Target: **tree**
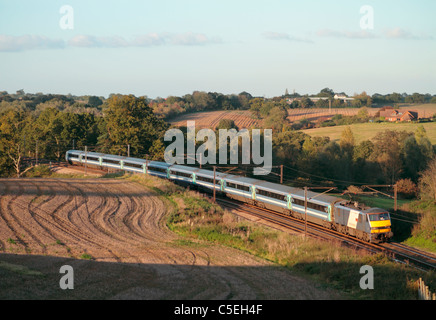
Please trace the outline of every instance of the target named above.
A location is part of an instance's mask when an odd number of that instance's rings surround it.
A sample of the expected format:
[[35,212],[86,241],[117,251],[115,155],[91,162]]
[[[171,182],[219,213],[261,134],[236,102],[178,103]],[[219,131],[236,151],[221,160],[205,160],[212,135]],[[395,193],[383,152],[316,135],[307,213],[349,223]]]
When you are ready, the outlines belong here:
[[[25,154],[27,141],[24,133],[24,129],[29,122],[31,122],[29,117],[25,113],[17,111],[11,110],[0,117],[0,157],[4,159],[0,162],[6,165],[12,165],[13,170],[18,178],[32,167],[24,168],[23,158]],[[0,170],[7,173],[9,170],[7,167]]]
[[343,150],[341,146],[335,141],[330,141],[322,147],[321,151],[317,153],[317,162],[318,174],[322,176],[334,179],[334,178],[347,181],[351,180],[351,162],[347,154]]
[[419,177],[419,173],[426,168],[428,163],[433,156],[433,149],[431,143],[428,138],[424,127],[421,124],[417,129],[414,135],[411,135],[405,139],[402,144],[402,151],[404,162],[404,171],[403,176],[406,178],[410,178],[416,182]]
[[419,191],[421,199],[426,200],[431,200],[436,201],[436,158],[434,158],[429,164],[426,170],[423,171],[419,180]]
[[347,126],[343,131],[341,135],[341,138],[339,144],[342,150],[346,153],[352,158],[352,155],[355,143],[354,135],[352,131],[350,126]]
[[355,94],[354,96],[354,100],[352,104],[353,106],[358,107],[364,106],[371,107],[372,103],[372,99],[365,91],[360,94]]
[[379,171],[376,163],[370,160],[374,156],[372,156],[374,149],[374,143],[369,140],[364,140],[354,148],[353,153],[353,178],[357,181],[367,182],[368,181],[372,181],[372,179],[378,175]]
[[41,158],[60,160],[65,149],[66,141],[62,141],[61,134],[63,130],[63,125],[60,111],[54,108],[45,108],[32,125],[28,128],[28,132],[32,132],[33,145],[38,142],[38,151]]
[[247,92],[244,91],[244,92],[239,93],[238,97],[238,101],[241,109],[249,109],[250,105],[250,100],[253,98],[251,94]]
[[99,97],[95,96],[90,96],[88,100],[88,104],[93,107],[97,107],[103,104],[103,102]]
[[[432,145],[427,135],[427,133],[423,125],[419,125],[415,133],[415,138],[420,149],[422,154],[427,158],[427,160],[433,157],[433,153],[434,154]],[[426,164],[425,162],[424,166],[424,168]]]
[[374,149],[374,144],[372,141],[368,140],[364,140],[358,145],[354,148],[353,159],[354,161],[358,161],[359,159],[364,160],[370,159]]
[[320,91],[317,96],[322,97],[327,97],[333,99],[333,98],[335,94],[333,90],[329,88],[325,88]]
[[131,156],[143,156],[148,153],[150,148],[155,140],[162,138],[169,125],[162,120],[156,117],[152,110],[147,104],[144,98],[137,98],[132,95],[126,95],[124,96],[115,96],[107,100],[107,107],[104,111],[106,136],[104,138],[108,151],[115,154],[125,154],[127,145],[130,145]]
[[303,97],[299,102],[301,108],[309,108],[313,106],[314,105],[313,101],[309,98],[307,97]]
[[287,111],[281,107],[280,106],[276,106],[271,109],[264,121],[265,128],[269,128],[276,132],[278,131],[282,131],[287,122],[286,119],[287,115]]
[[161,139],[156,139],[158,140],[153,141],[153,143],[149,150],[149,155],[150,153],[151,160],[158,161],[164,161],[165,146]]
[[397,192],[406,198],[415,198],[418,191],[418,189],[416,185],[411,179],[407,178],[408,179],[401,179],[396,182],[397,188]]
[[368,121],[369,117],[369,115],[368,108],[366,107],[361,107],[358,112],[357,117],[360,121],[364,122]]
[[228,130],[233,128],[234,129],[238,130],[238,128],[235,123],[234,120],[230,119],[221,119],[218,124],[215,130],[223,129],[227,129]]
[[263,98],[255,98],[251,100],[250,100],[249,104],[250,106],[250,110],[253,115],[256,119],[261,119],[260,110],[262,107],[264,100]]
[[194,91],[192,95],[193,105],[194,108],[198,111],[206,110],[208,109],[212,109],[214,105],[214,101],[210,95],[208,93],[199,91]]
[[405,139],[402,144],[402,152],[404,161],[403,168],[404,166],[403,176],[406,178],[410,178],[415,181],[416,181],[419,176],[419,172],[426,167],[427,161],[426,157],[422,154],[421,149],[413,135],[411,135]]
[[282,164],[286,162],[289,166],[296,166],[297,160],[300,156],[303,144],[306,138],[310,138],[310,136],[306,134],[301,131],[291,131],[279,132],[273,135],[273,159],[277,159],[278,163]]
[[80,113],[80,114],[64,112],[60,114],[60,119],[62,123],[62,130],[60,134],[61,139],[64,144],[64,148],[72,148],[73,140],[76,148],[81,149],[85,146],[92,146],[97,144],[99,132],[98,123],[95,116],[93,114],[85,113]]
[[379,133],[374,137],[374,150],[372,154],[372,160],[378,163],[383,175],[385,183],[394,184],[403,170],[402,152],[400,142],[404,141],[410,134],[404,131],[398,131],[386,130]]

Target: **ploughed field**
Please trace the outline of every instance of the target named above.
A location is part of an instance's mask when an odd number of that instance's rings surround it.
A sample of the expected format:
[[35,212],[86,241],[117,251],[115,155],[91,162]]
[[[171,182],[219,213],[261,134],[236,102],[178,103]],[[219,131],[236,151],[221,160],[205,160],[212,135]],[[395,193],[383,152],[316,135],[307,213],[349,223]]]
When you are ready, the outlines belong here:
[[[337,293],[318,288],[312,283],[296,276],[287,270],[238,250],[208,243],[189,241],[171,232],[165,225],[168,205],[164,199],[137,183],[112,179],[0,179],[0,299],[321,299],[338,298]],[[62,276],[60,269],[65,264],[74,268],[74,290],[60,290],[59,282]]]
[[247,110],[228,110],[224,111],[213,111],[193,113],[184,114],[174,118],[170,120],[171,125],[178,127],[183,126],[187,126],[187,121],[195,121],[195,128],[200,129],[206,128],[215,130],[221,120],[228,119],[233,120],[236,126],[240,129],[249,128],[253,126],[257,127],[261,126],[261,120],[255,119],[252,116],[251,111]]

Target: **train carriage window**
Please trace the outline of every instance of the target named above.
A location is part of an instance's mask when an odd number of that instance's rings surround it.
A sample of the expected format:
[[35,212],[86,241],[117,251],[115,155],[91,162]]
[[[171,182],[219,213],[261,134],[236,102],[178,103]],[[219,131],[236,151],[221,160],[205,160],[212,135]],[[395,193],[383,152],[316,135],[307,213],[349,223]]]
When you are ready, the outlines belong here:
[[308,207],[315,210],[323,212],[326,212],[326,207],[321,205],[309,202],[308,203]]
[[250,188],[246,186],[242,185],[237,185],[237,189],[247,192],[249,192]]
[[226,183],[227,187],[240,190],[247,192],[251,191],[250,190],[250,188],[246,186],[233,183],[229,182]]
[[155,167],[149,166],[149,170],[152,171],[158,172],[167,173],[167,169],[158,167]]
[[124,166],[126,166],[136,168],[143,169],[143,165],[142,164],[130,163],[126,163],[125,161]]
[[109,164],[111,164],[120,165],[120,161],[119,160],[115,160],[103,159],[103,162]]
[[[197,174],[196,180],[199,181],[207,182],[213,184],[214,179],[213,178],[209,178],[201,176],[198,176]],[[218,185],[220,184],[220,179],[215,178],[217,179],[215,179],[215,184]]]
[[192,176],[192,175],[188,173],[180,172],[172,170],[171,169],[170,174],[183,177],[191,178]]
[[227,182],[226,186],[229,188],[232,188],[236,189],[236,184],[228,182]]
[[293,201],[295,205],[303,206],[304,208],[305,204],[305,201],[303,200],[293,198],[294,201]]
[[256,193],[266,197],[277,199],[282,201],[286,201],[286,196],[284,195],[279,194],[275,193],[260,189],[256,189]]
[[[313,209],[317,211],[326,212],[328,212],[328,207],[314,203],[307,201],[307,208]],[[304,207],[305,205],[305,201],[303,200],[293,198],[294,205],[295,204]]]
[[69,154],[69,158],[79,158],[79,155],[75,154]]
[[95,161],[99,162],[99,158],[87,156],[88,157],[84,157],[85,160],[88,161]]

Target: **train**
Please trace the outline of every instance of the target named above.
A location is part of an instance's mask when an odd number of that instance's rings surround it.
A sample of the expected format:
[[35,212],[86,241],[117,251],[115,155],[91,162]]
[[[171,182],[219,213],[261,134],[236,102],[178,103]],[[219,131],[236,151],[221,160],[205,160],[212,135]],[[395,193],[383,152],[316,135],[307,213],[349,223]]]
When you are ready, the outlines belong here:
[[369,207],[359,203],[325,194],[307,191],[306,195],[303,189],[246,177],[193,167],[143,159],[69,149],[66,153],[66,160],[69,164],[93,167],[101,169],[105,168],[143,174],[147,174],[170,180],[178,184],[195,188],[212,193],[214,189],[216,194],[293,217],[311,222],[367,242],[376,243],[389,241],[392,237],[390,213],[384,209]]

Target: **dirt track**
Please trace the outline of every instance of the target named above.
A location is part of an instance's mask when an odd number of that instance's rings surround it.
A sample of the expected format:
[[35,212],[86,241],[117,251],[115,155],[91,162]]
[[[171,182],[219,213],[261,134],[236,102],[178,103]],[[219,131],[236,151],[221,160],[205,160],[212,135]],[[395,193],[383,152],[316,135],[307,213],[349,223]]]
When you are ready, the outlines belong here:
[[[188,242],[169,231],[165,226],[166,206],[159,197],[136,183],[104,179],[0,179],[0,299],[214,299],[335,299],[339,297],[336,293],[319,289],[313,284],[296,276],[284,269],[237,250],[215,245]],[[67,264],[74,268],[74,290],[63,290],[59,289],[60,267]],[[92,256],[92,260],[83,259]]]

